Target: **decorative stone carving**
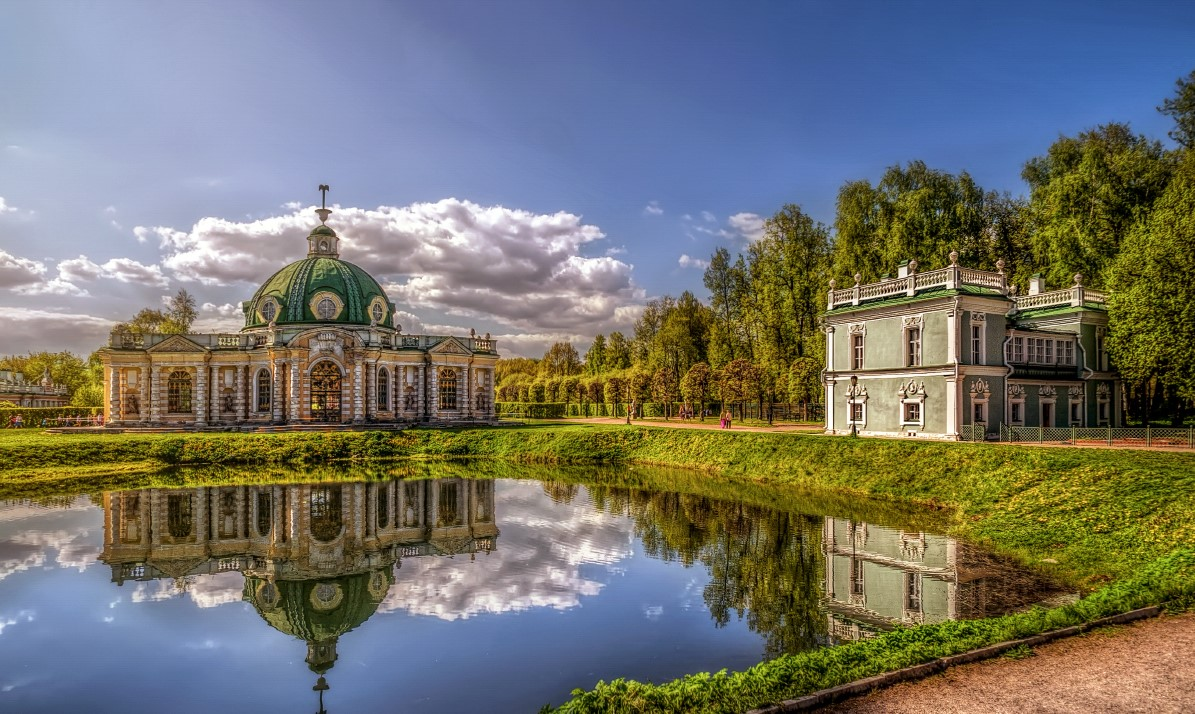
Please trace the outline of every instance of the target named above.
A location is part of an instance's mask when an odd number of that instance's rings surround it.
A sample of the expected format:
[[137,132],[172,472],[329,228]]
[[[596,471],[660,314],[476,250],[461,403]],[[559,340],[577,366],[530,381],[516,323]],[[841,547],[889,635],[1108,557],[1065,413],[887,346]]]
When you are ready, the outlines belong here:
[[848,325],[848,334],[855,335],[864,335],[866,330],[865,329],[865,323],[855,323]]
[[916,381],[911,379],[907,384],[903,384],[898,391],[899,396],[903,399],[914,397],[925,397],[925,390],[924,381],[919,384]]
[[1072,386],[1068,389],[1068,397],[1071,399],[1081,399],[1084,395],[1084,389],[1080,386],[1076,385]]
[[847,396],[852,399],[867,399],[867,390],[865,386],[861,384],[852,385],[847,387]]
[[970,388],[970,393],[973,398],[979,398],[986,399],[990,394],[990,388],[985,379],[980,378],[973,381]]
[[906,328],[914,327],[919,328],[923,325],[923,315],[915,315],[913,316],[906,316],[902,318],[902,325]]
[[1039,396],[1049,398],[1054,398],[1057,396],[1056,391],[1054,387],[1049,385],[1045,385],[1040,387],[1038,391]]
[[981,325],[986,323],[986,313],[977,313],[973,312],[970,316],[970,322],[973,324],[979,324]]
[[1096,394],[1099,399],[1108,399],[1110,396],[1110,390],[1107,383],[1098,383],[1096,390]]
[[1024,389],[1021,385],[1015,384],[1010,384],[1007,388],[1007,392],[1010,399],[1023,399],[1025,395]]

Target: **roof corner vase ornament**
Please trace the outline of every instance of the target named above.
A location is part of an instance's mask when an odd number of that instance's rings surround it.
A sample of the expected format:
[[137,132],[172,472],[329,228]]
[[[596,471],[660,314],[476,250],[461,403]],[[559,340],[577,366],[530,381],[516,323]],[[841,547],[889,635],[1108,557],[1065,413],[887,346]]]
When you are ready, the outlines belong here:
[[332,210],[326,208],[326,194],[330,189],[329,185],[325,184],[320,184],[317,190],[321,191],[321,207],[315,211],[319,217],[322,224],[326,224],[326,221],[332,212]]

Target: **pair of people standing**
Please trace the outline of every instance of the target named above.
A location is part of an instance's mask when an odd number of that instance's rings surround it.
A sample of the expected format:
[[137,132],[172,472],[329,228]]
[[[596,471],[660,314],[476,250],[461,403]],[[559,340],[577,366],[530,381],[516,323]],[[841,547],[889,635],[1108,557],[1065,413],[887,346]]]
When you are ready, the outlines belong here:
[[730,411],[727,409],[722,412],[720,420],[720,428],[725,429],[730,429],[731,427],[732,416]]

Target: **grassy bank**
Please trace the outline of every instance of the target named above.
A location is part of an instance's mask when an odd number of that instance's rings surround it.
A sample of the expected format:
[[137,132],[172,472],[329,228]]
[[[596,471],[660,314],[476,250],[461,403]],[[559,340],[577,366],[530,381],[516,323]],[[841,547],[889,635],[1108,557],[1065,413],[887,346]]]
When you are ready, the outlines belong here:
[[[1017,557],[1090,593],[1075,605],[972,622],[955,622],[887,633],[873,640],[769,661],[739,674],[698,675],[659,686],[619,680],[577,694],[561,711],[738,711],[886,670],[1147,605],[1170,602],[1189,607],[1195,591],[1195,483],[1194,454],[851,439],[806,435],[685,430],[616,426],[570,425],[468,430],[414,430],[396,433],[241,435],[154,435],[48,436],[23,433],[0,436],[0,498],[42,493],[75,485],[89,489],[122,482],[128,488],[159,480],[220,479],[221,466],[254,465],[263,479],[289,465],[353,462],[352,469],[381,476],[413,465],[387,462],[394,458],[478,456],[503,464],[626,462],[693,468],[691,488],[705,492],[723,489],[728,497],[766,500],[779,493],[787,504],[798,502],[797,492],[832,489],[841,501],[828,512],[850,515],[852,495],[932,505],[942,510],[950,533]],[[201,465],[200,476],[160,471],[162,466]],[[123,463],[124,473],[111,474],[110,463]],[[245,473],[227,470],[228,478],[243,478]],[[636,479],[630,470],[618,478]]]

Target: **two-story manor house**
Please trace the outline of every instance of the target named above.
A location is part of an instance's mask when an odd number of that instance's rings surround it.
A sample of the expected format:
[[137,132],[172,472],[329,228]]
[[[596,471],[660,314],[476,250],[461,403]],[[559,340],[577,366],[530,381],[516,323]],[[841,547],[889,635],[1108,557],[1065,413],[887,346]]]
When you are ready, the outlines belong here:
[[106,424],[112,427],[248,428],[270,425],[492,421],[495,417],[493,394],[497,344],[489,335],[461,337],[403,334],[394,317],[395,307],[377,281],[358,266],[339,258],[339,236],[325,224],[332,210],[316,209],[321,222],[308,236],[308,257],[287,265],[266,280],[249,301],[243,302],[244,328],[237,334],[142,335],[114,332],[103,351]]
[[1032,277],[1027,295],[1016,295],[998,261],[996,273],[959,267],[956,252],[951,253],[948,267],[918,274],[915,260],[902,265],[896,277],[864,285],[857,274],[855,286],[842,290],[831,284],[824,321],[827,334],[825,384],[826,432],[952,439],[998,433],[999,425],[1059,427],[1119,426],[1123,392],[1119,377],[1110,367],[1105,346],[1107,315],[1104,294],[1084,288],[1080,274],[1069,288],[1044,293],[1041,277]]

